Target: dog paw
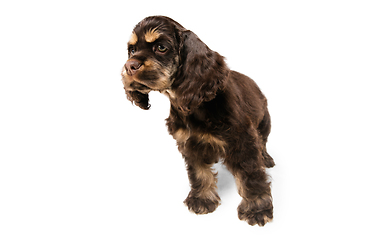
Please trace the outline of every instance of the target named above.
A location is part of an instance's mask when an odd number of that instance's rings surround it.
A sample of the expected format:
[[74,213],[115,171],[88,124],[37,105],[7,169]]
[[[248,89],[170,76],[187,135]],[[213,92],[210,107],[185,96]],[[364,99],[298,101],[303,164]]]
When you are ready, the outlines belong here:
[[257,224],[260,226],[264,226],[268,222],[272,221],[273,217],[273,207],[271,198],[268,196],[269,197],[263,196],[265,197],[261,197],[254,201],[250,201],[242,200],[242,201],[238,208],[238,216],[240,220],[245,220],[248,224],[253,226]]
[[267,168],[271,168],[275,166],[275,163],[272,157],[265,151],[262,154],[264,159],[264,163]]
[[194,197],[189,195],[185,200],[184,203],[188,208],[189,210],[190,211],[196,214],[207,214],[212,212],[216,210],[216,209],[220,204],[220,199],[217,195],[217,197],[212,199],[206,198],[202,198]]

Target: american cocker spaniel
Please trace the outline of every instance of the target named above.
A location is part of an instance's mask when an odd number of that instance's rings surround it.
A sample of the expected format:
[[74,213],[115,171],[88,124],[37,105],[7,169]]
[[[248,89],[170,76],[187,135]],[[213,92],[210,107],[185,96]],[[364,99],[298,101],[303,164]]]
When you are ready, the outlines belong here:
[[128,100],[141,108],[146,110],[150,108],[148,95],[149,91],[159,91],[168,96],[171,104],[170,115],[165,121],[169,132],[177,142],[178,148],[185,160],[191,188],[189,195],[184,202],[190,211],[199,214],[205,214],[213,212],[220,204],[220,198],[217,192],[216,180],[217,173],[213,172],[212,166],[220,160],[235,177],[238,192],[243,199],[238,207],[238,215],[240,220],[246,220],[251,226],[256,224],[263,226],[273,218],[273,208],[269,177],[265,170],[276,165],[266,149],[266,143],[271,127],[270,116],[267,109],[267,100],[253,80],[243,74],[229,70],[222,56],[205,45],[193,32],[186,29],[170,18],[161,16],[153,16],[146,18],[136,25],[128,43],[128,59],[122,70],[122,79]]

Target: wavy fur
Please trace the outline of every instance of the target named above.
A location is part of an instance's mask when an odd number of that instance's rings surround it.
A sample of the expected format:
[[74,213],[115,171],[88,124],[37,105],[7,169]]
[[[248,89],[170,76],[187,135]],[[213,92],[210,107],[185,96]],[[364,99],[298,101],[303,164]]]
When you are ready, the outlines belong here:
[[171,103],[170,114],[166,121],[169,133],[173,136],[186,163],[191,187],[191,191],[184,202],[189,210],[197,214],[204,214],[212,212],[220,205],[220,198],[217,192],[216,181],[216,174],[212,169],[212,165],[220,160],[235,177],[239,194],[243,199],[238,208],[239,219],[247,221],[251,226],[256,224],[263,226],[273,218],[273,208],[270,184],[265,168],[274,166],[274,161],[267,152],[266,145],[271,128],[270,116],[267,107],[267,100],[253,80],[243,74],[230,70],[220,54],[212,50],[198,38],[196,34],[186,29],[170,18],[158,16],[145,18],[133,30],[134,37],[128,45],[129,57],[122,74],[128,99],[138,106],[144,109],[150,109],[148,91],[159,91],[168,95]]

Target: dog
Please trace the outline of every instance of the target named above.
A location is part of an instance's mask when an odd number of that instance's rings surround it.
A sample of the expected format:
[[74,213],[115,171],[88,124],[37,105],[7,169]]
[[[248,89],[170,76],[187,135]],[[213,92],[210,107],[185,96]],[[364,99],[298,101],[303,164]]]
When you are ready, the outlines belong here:
[[239,195],[243,198],[237,209],[239,219],[245,221],[249,224],[263,226],[273,219],[273,207],[269,177],[265,170],[274,166],[274,161],[267,151],[266,147],[267,139],[271,129],[271,121],[267,106],[267,100],[254,81],[243,74],[230,70],[226,64],[223,56],[212,50],[198,38],[198,36],[170,18],[162,16],[152,16],[144,19],[135,26],[128,43],[128,58],[122,70],[122,80],[128,100],[141,108],[146,110],[150,108],[148,93],[152,91],[158,91],[167,95],[170,101],[170,116],[165,120],[169,132],[176,141],[179,150],[185,160],[191,189],[184,202],[190,211],[197,214],[205,214],[213,212],[220,204],[220,198],[217,192],[217,175],[211,167],[221,159],[226,168],[234,175]]

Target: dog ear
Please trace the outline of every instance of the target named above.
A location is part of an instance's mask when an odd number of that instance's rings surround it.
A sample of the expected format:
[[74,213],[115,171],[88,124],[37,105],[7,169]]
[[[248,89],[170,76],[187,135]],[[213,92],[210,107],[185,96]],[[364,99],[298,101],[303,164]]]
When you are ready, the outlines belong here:
[[148,110],[150,107],[148,94],[144,94],[137,91],[132,91],[124,90],[126,91],[127,99],[136,105],[145,110]]
[[202,103],[214,99],[219,89],[223,87],[224,83],[228,76],[229,71],[224,60],[224,57],[208,48],[192,31],[184,31],[182,34],[180,54],[181,65],[177,79],[174,84],[180,110],[185,114],[189,114]]

